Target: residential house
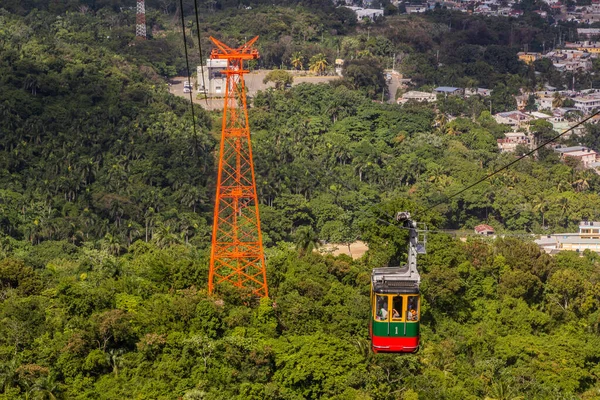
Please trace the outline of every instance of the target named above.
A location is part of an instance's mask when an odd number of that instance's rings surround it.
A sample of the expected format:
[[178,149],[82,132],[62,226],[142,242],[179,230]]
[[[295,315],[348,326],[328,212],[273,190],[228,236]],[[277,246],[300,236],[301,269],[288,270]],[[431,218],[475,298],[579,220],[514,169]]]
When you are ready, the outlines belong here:
[[492,12],[492,11],[491,7],[485,4],[483,4],[476,7],[473,12],[475,14],[491,14]]
[[347,6],[345,7],[352,10],[356,13],[358,21],[362,21],[366,19],[373,21],[379,17],[383,17],[383,10],[381,9],[364,8],[360,7]]
[[428,5],[418,4],[414,4],[410,5],[405,5],[407,14],[419,13],[423,13],[427,11],[429,9]]
[[489,225],[485,224],[481,224],[474,227],[475,233],[479,235],[493,235],[496,233],[495,232],[494,228]]
[[591,94],[584,96],[577,96],[573,98],[574,103],[574,107],[586,114],[588,114],[595,110],[595,109],[600,108],[600,94]]
[[528,135],[522,132],[508,132],[504,134],[505,138],[501,139],[497,139],[497,145],[501,152],[515,152],[517,145],[522,145],[526,146],[531,149],[532,147],[532,141]]
[[455,87],[441,86],[434,89],[434,93],[438,94],[453,95],[462,95],[463,93],[463,89]]
[[542,57],[541,53],[531,52],[521,52],[517,53],[519,59],[527,64],[533,64],[533,62],[541,58]]
[[551,120],[553,117],[553,115],[551,115],[541,112],[534,111],[532,112],[527,112],[526,114],[530,116],[532,119],[536,119]]
[[542,110],[546,109],[551,110],[553,109],[553,100],[554,100],[553,96],[547,95],[542,95],[537,97],[536,98],[536,102],[535,102],[538,109]]
[[574,158],[578,160],[584,168],[590,168],[592,163],[595,163],[598,159],[598,153],[595,151],[584,146],[573,146],[571,147],[556,148],[553,150],[559,154],[562,160],[564,160],[568,157]]
[[576,42],[568,42],[563,45],[567,49],[576,49],[583,52],[592,53],[596,54],[600,53],[600,42],[596,41],[580,41]]
[[516,110],[514,111],[504,112],[498,113],[494,115],[495,120],[499,123],[509,125],[511,128],[516,129],[522,126],[528,125],[532,118],[526,114],[522,112]]
[[471,89],[467,88],[466,90],[465,88],[465,96],[468,97],[475,95],[479,95],[483,97],[487,97],[491,95],[491,89],[481,88],[477,88]]
[[584,38],[591,39],[600,36],[600,29],[598,28],[577,28],[577,33],[579,38]]

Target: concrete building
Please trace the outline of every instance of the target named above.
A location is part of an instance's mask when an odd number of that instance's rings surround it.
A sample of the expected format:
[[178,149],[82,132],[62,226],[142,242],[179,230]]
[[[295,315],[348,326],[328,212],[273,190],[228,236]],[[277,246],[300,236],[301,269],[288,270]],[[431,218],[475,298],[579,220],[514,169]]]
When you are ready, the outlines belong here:
[[600,29],[596,28],[577,28],[578,37],[580,38],[584,38],[591,39],[600,36]]
[[463,93],[463,89],[455,87],[441,86],[434,89],[434,93],[438,94],[453,95],[462,95]]
[[437,96],[433,93],[417,91],[410,91],[403,94],[402,97],[398,98],[397,103],[400,104],[404,104],[411,100],[421,102],[434,102],[437,100]]
[[581,252],[588,250],[600,252],[600,222],[592,221],[582,221],[579,225],[579,232],[575,233],[561,233],[544,236],[534,242],[547,253],[554,254],[561,251],[572,251]]
[[508,125],[515,130],[523,126],[528,125],[532,118],[526,114],[522,112],[515,110],[515,111],[503,112],[493,115],[497,123]]
[[541,58],[541,53],[531,52],[520,52],[518,53],[517,54],[519,59],[527,64],[533,64],[533,62]]
[[426,4],[414,4],[412,5],[406,5],[406,10],[407,14],[419,13],[423,13],[427,11],[430,7]]
[[574,107],[586,114],[588,114],[595,110],[595,109],[600,108],[600,95],[591,94],[586,96],[577,96],[573,98],[574,103]]
[[486,88],[477,88],[471,89],[467,88],[466,90],[465,88],[465,96],[468,97],[475,95],[479,95],[483,97],[487,97],[491,95],[491,90]]
[[[202,93],[206,92],[207,96],[222,96],[225,94],[226,76],[223,72],[227,67],[227,60],[207,59],[206,64],[203,69],[204,71],[204,77],[202,77],[202,69],[199,65],[197,68],[198,80],[198,91]],[[203,88],[203,81],[207,85]]]
[[532,146],[532,141],[530,137],[526,134],[522,132],[508,132],[504,134],[505,138],[501,139],[497,139],[498,148],[499,148],[501,152],[514,152],[518,145],[522,145],[527,146],[530,150]]
[[576,49],[583,52],[592,53],[596,54],[600,53],[600,42],[596,41],[580,41],[576,42],[568,42],[564,44],[565,48],[570,49]]
[[598,157],[598,153],[595,151],[584,146],[574,146],[572,147],[554,148],[555,152],[559,153],[562,160],[564,160],[568,157],[574,158],[578,160],[584,168],[591,168],[591,165],[597,161]]
[[358,22],[368,19],[372,21],[379,17],[383,17],[384,10],[380,9],[375,9],[358,7],[348,6],[347,7],[355,12],[357,16]]
[[541,110],[545,109],[552,110],[553,108],[553,96],[548,96],[544,95],[542,96],[536,97],[536,106]]

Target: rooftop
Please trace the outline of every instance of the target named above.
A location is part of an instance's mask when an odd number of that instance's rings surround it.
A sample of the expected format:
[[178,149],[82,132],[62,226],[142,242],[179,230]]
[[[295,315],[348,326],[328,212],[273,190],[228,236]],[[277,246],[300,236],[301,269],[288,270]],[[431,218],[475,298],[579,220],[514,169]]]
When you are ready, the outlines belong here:
[[562,153],[566,153],[582,151],[587,149],[587,147],[583,146],[574,146],[570,147],[556,148],[554,150],[557,152]]
[[475,226],[474,229],[476,232],[490,231],[494,232],[495,231],[494,228],[489,225],[485,224],[482,224]]
[[434,91],[439,92],[454,92],[458,90],[460,90],[460,88],[455,87],[441,86],[434,89]]

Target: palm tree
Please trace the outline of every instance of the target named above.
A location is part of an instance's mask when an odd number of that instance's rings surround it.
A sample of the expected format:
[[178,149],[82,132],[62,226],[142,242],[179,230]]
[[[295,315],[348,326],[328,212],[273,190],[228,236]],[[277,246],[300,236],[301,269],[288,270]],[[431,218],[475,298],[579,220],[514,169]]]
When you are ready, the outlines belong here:
[[107,232],[103,240],[102,247],[109,253],[116,256],[117,254],[118,256],[121,251],[122,247],[119,239],[117,235],[113,235]]
[[296,230],[295,235],[295,241],[296,247],[301,257],[311,252],[315,249],[319,247],[319,243],[318,238],[312,227],[308,226],[302,226]]
[[56,376],[52,374],[53,375],[48,375],[37,380],[31,389],[39,394],[34,398],[39,399],[57,400],[55,394],[58,388],[58,385],[56,381]]
[[562,107],[563,103],[564,103],[564,99],[560,93],[556,91],[553,97],[552,106],[553,108],[557,108]]
[[174,244],[177,244],[181,242],[177,235],[172,231],[172,227],[168,225],[160,225],[156,231],[153,237],[153,239],[159,248],[165,248],[170,246]]
[[326,69],[328,65],[328,63],[326,57],[323,53],[320,53],[310,58],[312,59],[310,59],[309,67],[310,71],[316,73],[317,75],[321,75]]
[[534,201],[533,208],[532,207],[533,212],[540,212],[542,216],[542,227],[545,227],[545,212],[549,210],[548,209],[549,204],[545,196],[543,195],[538,195]]
[[292,55],[291,60],[291,64],[294,68],[298,70],[302,70],[303,68],[303,61],[304,57],[302,53],[300,52],[294,52]]
[[444,131],[445,127],[448,122],[448,119],[445,113],[441,112],[439,112],[436,116],[434,122],[434,126],[439,128],[442,133]]
[[492,385],[489,392],[489,396],[485,396],[485,400],[522,400],[525,398],[517,394],[516,388],[510,386],[508,383],[501,381]]
[[593,172],[592,174],[589,170],[584,170],[579,172],[577,178],[572,184],[572,185],[577,193],[578,192],[586,191],[590,186],[589,182],[592,177]]

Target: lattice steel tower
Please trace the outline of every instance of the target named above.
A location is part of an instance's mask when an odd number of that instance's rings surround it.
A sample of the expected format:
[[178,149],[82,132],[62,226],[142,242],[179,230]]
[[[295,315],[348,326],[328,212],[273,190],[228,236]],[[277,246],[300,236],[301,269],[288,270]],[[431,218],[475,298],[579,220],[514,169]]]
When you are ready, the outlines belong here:
[[209,293],[212,293],[216,285],[229,282],[238,287],[249,289],[253,294],[263,297],[268,296],[265,262],[260,223],[246,99],[246,90],[243,75],[248,72],[243,65],[244,61],[260,58],[258,52],[252,45],[258,40],[258,36],[238,48],[233,49],[210,36],[216,47],[211,53],[211,59],[227,60],[226,68],[221,73],[226,75],[226,79],[216,194],[209,277]]
[[136,39],[146,39],[146,28],[145,7],[145,0],[137,0],[136,23]]

